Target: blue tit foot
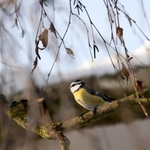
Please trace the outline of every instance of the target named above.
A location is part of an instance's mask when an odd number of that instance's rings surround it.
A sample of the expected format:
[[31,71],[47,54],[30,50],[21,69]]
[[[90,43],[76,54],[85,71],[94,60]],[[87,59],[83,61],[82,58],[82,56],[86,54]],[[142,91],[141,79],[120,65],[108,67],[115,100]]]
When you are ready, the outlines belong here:
[[86,113],[90,111],[86,111],[82,113],[78,116],[82,118],[82,116]]
[[95,115],[97,111],[98,107],[99,106],[95,106],[92,111],[93,115]]

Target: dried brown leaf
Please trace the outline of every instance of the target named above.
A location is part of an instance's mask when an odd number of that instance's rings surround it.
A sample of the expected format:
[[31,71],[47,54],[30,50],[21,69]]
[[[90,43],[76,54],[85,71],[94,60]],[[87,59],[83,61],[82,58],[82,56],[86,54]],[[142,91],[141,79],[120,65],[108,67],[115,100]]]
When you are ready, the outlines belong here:
[[48,43],[48,30],[47,29],[43,29],[45,30],[39,35],[39,39],[42,43],[44,47],[46,47]]
[[38,62],[38,61],[37,57],[36,57],[33,63],[34,66],[31,72],[31,75],[37,66]]
[[137,91],[138,91],[142,92],[143,90],[142,81],[139,81],[136,77],[135,80],[135,84]]
[[72,55],[70,56],[74,56],[74,54],[73,52],[70,48],[66,48],[67,54]]
[[54,26],[53,23],[51,23],[50,28],[49,28],[51,32],[53,32],[55,35],[56,37],[56,31]]
[[129,74],[130,75],[128,70],[124,64],[122,62],[122,73],[128,83]]
[[116,28],[116,33],[121,42],[122,42],[123,38],[122,40],[123,34],[123,28],[117,27]]
[[40,103],[45,99],[43,98],[38,98],[37,101],[39,103]]

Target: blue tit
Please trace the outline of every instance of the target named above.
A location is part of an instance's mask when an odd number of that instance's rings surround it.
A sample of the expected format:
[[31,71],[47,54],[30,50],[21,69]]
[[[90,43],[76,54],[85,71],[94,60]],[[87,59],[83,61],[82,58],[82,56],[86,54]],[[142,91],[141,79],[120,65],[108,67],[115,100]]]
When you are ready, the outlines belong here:
[[104,105],[115,100],[115,99],[109,97],[104,94],[99,92],[95,90],[84,82],[83,80],[79,79],[71,83],[70,87],[70,91],[72,92],[77,103],[83,107],[89,110],[92,110],[93,112],[94,109]]

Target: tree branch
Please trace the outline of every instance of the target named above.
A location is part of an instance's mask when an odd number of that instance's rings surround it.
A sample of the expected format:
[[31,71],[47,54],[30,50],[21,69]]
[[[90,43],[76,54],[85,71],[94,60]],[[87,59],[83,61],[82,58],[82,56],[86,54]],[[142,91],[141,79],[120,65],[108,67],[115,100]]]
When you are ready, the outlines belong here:
[[[61,147],[62,150],[69,150],[70,141],[69,141],[67,137],[64,136],[62,132],[67,132],[65,131],[73,130],[97,121],[110,116],[110,115],[119,114],[124,111],[128,109],[133,109],[135,105],[136,106],[140,107],[139,105],[135,93],[130,96],[119,100],[117,100],[102,107],[98,109],[95,115],[90,111],[82,115],[82,117],[78,116],[69,120],[61,121],[53,123],[42,123],[36,120],[31,116],[29,116],[28,112],[29,108],[28,104],[28,100],[22,100],[19,102],[14,102],[9,106],[7,105],[7,101],[3,95],[1,93],[0,98],[0,103],[6,106],[4,108],[8,107],[7,108],[5,112],[12,119],[17,122],[18,125],[41,136],[42,137],[49,140],[53,139],[57,139],[60,141]],[[140,93],[139,98],[140,102],[144,104],[150,104],[150,90],[145,90],[142,95]],[[143,113],[142,117],[139,114],[137,118],[143,118],[145,116]],[[112,124],[114,121],[110,120]],[[118,120],[114,122],[121,122],[119,121]],[[122,122],[124,121],[122,118]],[[119,110],[119,113],[115,113],[118,112]]]

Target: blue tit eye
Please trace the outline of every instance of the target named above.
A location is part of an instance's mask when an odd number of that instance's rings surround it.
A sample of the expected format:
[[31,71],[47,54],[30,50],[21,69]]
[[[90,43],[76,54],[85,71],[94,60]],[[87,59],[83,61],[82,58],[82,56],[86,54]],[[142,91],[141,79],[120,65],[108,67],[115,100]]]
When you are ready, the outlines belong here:
[[73,87],[77,84],[72,84],[71,87]]

